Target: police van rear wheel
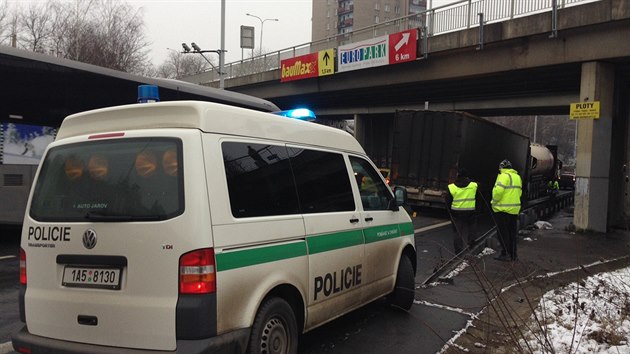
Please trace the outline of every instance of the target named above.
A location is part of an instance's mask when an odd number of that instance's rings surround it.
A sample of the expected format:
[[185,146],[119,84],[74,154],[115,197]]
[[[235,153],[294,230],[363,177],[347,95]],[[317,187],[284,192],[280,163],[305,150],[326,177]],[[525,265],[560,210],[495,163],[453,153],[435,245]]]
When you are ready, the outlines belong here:
[[248,348],[248,353],[255,354],[291,354],[297,352],[297,340],[298,334],[295,316],[291,307],[286,301],[280,298],[271,298],[264,302],[257,314],[253,325]]
[[415,292],[415,281],[413,269],[413,266],[410,259],[402,255],[398,268],[395,287],[392,293],[389,297],[389,299],[392,305],[408,310],[410,309],[413,303]]

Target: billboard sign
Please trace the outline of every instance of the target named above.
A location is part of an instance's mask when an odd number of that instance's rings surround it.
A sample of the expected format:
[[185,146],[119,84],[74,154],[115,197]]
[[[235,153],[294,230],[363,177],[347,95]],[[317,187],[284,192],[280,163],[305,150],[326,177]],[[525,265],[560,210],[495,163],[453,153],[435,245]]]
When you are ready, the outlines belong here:
[[417,30],[415,29],[405,31],[396,33],[389,35],[389,64],[396,64],[415,60],[417,57]]
[[309,54],[287,59],[281,61],[281,82],[284,82],[309,78],[319,76],[318,63],[318,53],[311,53]]
[[345,45],[338,47],[337,64],[338,62],[338,72],[343,72],[381,66],[389,64],[388,48],[389,40],[389,35],[379,37]]
[[338,47],[338,71],[341,72],[369,68],[386,65],[396,64],[416,60],[417,58],[417,29],[413,29],[396,33]]
[[244,49],[254,49],[254,42],[255,34],[254,27],[252,26],[241,26],[240,28],[241,40],[241,48]]
[[281,61],[281,82],[285,82],[334,74],[334,49],[330,48],[331,49],[322,50],[318,52],[287,59]]
[[37,165],[40,161],[47,146],[53,141],[56,135],[56,131],[53,127],[12,123],[1,123],[2,133],[2,141],[0,155],[3,164],[20,164]]

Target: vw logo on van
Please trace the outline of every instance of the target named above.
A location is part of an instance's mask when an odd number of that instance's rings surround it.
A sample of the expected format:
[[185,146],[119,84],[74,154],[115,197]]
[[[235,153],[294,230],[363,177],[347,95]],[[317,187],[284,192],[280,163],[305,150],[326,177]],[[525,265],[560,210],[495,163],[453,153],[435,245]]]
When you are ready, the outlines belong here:
[[87,229],[84,233],[82,239],[83,244],[87,249],[91,249],[94,248],[97,242],[97,235],[95,230],[91,229]]

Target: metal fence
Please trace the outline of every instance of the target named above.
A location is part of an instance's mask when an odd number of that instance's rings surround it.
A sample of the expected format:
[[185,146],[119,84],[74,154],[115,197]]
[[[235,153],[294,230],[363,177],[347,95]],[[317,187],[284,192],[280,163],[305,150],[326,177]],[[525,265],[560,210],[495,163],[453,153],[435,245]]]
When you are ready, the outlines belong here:
[[[224,79],[232,78],[255,74],[279,69],[281,61],[290,58],[316,52],[322,50],[415,28],[425,30],[418,34],[424,38],[474,27],[479,26],[479,14],[483,14],[484,24],[499,22],[543,12],[552,11],[554,2],[557,9],[599,1],[601,0],[461,0],[450,4],[355,30],[351,32],[308,43],[303,44],[238,61],[225,64],[224,71]],[[207,83],[220,80],[215,69],[186,78],[193,79],[197,83]]]

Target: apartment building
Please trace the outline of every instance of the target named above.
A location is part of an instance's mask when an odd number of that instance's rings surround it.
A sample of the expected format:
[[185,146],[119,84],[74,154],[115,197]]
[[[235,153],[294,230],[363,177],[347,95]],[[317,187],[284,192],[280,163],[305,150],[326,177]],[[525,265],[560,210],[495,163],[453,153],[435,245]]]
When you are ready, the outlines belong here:
[[427,0],[313,0],[312,23],[312,42],[342,34],[353,32],[354,30],[362,28],[426,10],[427,6]]

